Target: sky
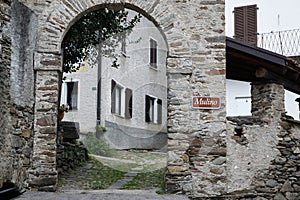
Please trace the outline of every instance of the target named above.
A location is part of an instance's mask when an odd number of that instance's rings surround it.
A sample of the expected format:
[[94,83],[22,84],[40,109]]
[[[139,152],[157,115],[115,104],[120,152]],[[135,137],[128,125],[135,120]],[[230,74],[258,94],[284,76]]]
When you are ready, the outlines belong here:
[[[233,11],[235,7],[250,5],[256,4],[258,8],[258,33],[268,33],[272,31],[280,31],[287,30],[300,29],[300,19],[299,21],[300,13],[299,11],[300,7],[300,0],[225,0],[225,18],[226,25],[225,29],[226,33],[226,36],[232,37],[234,34],[234,19],[233,21],[234,16]],[[285,107],[288,115],[292,115],[295,119],[299,119],[298,105],[294,100],[300,96],[287,91],[286,90],[285,97]],[[227,112],[230,113],[230,112],[234,113],[236,111],[232,110],[232,111],[228,109]],[[250,95],[250,88],[247,95],[246,93],[246,97]]]
[[258,33],[264,33],[274,31],[285,30],[300,29],[300,22],[299,18],[300,14],[299,10],[300,8],[300,0],[225,0],[226,24],[225,31],[226,29],[226,36],[232,37],[234,34],[234,30],[233,26],[234,22],[233,18],[234,16],[233,11],[235,6],[236,7],[256,4],[258,8]]

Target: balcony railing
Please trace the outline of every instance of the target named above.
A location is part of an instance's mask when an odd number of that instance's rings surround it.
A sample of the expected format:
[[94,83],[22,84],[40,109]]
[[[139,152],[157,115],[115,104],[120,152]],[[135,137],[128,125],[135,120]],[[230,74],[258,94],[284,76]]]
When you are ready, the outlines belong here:
[[268,33],[258,34],[258,44],[257,46],[285,56],[299,56],[300,54],[300,29],[295,29],[293,30],[282,31],[272,32]]

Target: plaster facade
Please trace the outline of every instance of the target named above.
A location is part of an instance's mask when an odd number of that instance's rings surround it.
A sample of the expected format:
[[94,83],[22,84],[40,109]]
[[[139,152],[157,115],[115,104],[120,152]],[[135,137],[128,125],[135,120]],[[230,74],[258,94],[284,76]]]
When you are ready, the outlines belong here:
[[[86,61],[79,71],[71,74],[64,74],[65,79],[64,84],[72,81],[78,83],[78,90],[77,94],[78,102],[77,109],[71,110],[65,114],[64,120],[71,121],[75,121],[80,123],[80,131],[83,133],[92,132],[96,132],[96,125],[100,124],[108,130],[104,133],[104,137],[112,147],[119,149],[128,149],[132,148],[139,149],[160,149],[166,146],[167,142],[167,81],[166,68],[167,48],[166,41],[157,27],[149,20],[143,16],[140,21],[117,49],[119,55],[118,62],[118,68],[111,67],[113,60],[101,55],[94,64]],[[152,122],[146,122],[145,116],[146,110],[146,95],[163,101],[160,109],[155,102],[153,109],[154,118]],[[121,93],[119,101],[120,101],[120,113],[116,113],[112,112],[112,102],[113,95],[112,80],[121,89]],[[156,41],[157,59],[155,68],[150,65],[150,40]],[[131,90],[131,104],[133,105],[126,105],[126,89]],[[61,104],[66,104],[66,87],[63,83],[62,98]],[[97,119],[97,98],[100,98],[99,115]],[[126,116],[126,110],[128,106],[132,108],[130,116]],[[129,11],[129,19],[138,13],[130,10]],[[158,123],[158,115],[162,116]],[[162,112],[158,114],[158,109]],[[96,92],[99,91],[99,96]]]
[[77,72],[71,73],[63,73],[64,80],[62,85],[61,100],[60,104],[67,105],[67,84],[71,82],[76,84],[74,90],[76,90],[73,97],[76,102],[76,108],[71,109],[66,113],[64,115],[63,121],[68,121],[79,122],[79,128],[81,133],[95,132],[96,127],[97,111],[97,87],[98,83],[97,79],[98,79],[97,73],[98,69],[97,67],[89,67],[87,62],[85,62],[83,67]]

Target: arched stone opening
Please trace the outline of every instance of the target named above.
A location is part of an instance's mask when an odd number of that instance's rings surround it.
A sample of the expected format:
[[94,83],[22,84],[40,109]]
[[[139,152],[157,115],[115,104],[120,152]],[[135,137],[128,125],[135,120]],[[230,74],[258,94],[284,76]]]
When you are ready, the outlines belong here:
[[[68,104],[70,106],[70,112],[66,113],[63,121],[70,121],[78,123],[80,128],[80,140],[85,141],[85,138],[91,138],[93,133],[97,130],[96,126],[105,127],[105,133],[98,131],[96,135],[110,144],[113,149],[136,149],[159,150],[166,149],[167,139],[167,85],[166,64],[168,48],[164,37],[154,23],[144,16],[142,14],[140,20],[136,25],[122,40],[118,42],[115,50],[117,57],[118,67],[112,67],[113,61],[108,58],[106,54],[99,54],[100,50],[94,49],[93,57],[89,57],[83,62],[78,71],[71,73],[63,73],[62,99],[60,104]],[[128,12],[128,20],[139,14],[136,11],[122,7]],[[151,120],[149,115],[149,122],[145,117],[148,108],[151,113]],[[73,94],[74,104],[76,108],[72,109],[71,93]],[[146,95],[148,101],[152,101],[153,105],[146,106]],[[71,88],[69,86],[75,84],[75,88],[73,93]],[[108,6],[108,9],[114,9],[116,5]],[[98,11],[103,12],[106,11],[102,8]],[[155,52],[150,47],[152,43]],[[155,59],[154,63],[150,62]],[[149,55],[153,53],[152,57]],[[90,88],[94,89],[92,92]]]
[[[32,157],[29,169],[24,176],[29,177],[29,187],[44,190],[55,190],[57,180],[56,159],[56,145],[59,75],[62,71],[62,61],[61,43],[65,34],[69,28],[83,13],[108,5],[125,7],[138,11],[156,23],[165,37],[169,52],[167,59],[168,91],[168,172],[166,179],[168,192],[185,193],[191,196],[216,196],[226,193],[226,169],[225,82],[225,48],[224,25],[224,0],[210,1],[203,1],[193,0],[189,1],[127,0],[81,0],[77,1],[65,0],[61,1],[51,0],[19,0],[25,5],[37,16],[37,35],[33,63],[35,81],[34,86],[34,122],[32,130],[33,150],[29,153]],[[213,110],[203,110],[193,106],[192,102],[193,96],[220,97],[220,108]]]
[[[42,141],[38,139],[43,135],[53,136],[53,131],[57,129],[57,111],[59,91],[60,77],[62,70],[62,65],[61,61],[63,55],[60,51],[61,42],[68,29],[82,16],[86,13],[106,7],[110,9],[119,9],[128,8],[136,11],[144,15],[153,22],[159,29],[164,39],[166,37],[161,27],[148,12],[153,11],[155,6],[147,12],[141,8],[133,4],[125,3],[100,3],[88,6],[84,8],[78,5],[65,4],[62,2],[63,6],[57,6],[56,8],[47,19],[46,26],[48,23],[48,26],[44,27],[40,38],[50,38],[57,37],[53,42],[52,39],[45,41],[39,40],[38,44],[40,51],[39,50],[35,53],[36,63],[35,68],[37,76],[36,78],[37,82],[36,97],[37,102],[35,116],[37,124],[35,132],[35,138],[36,142],[34,146],[34,150],[33,167],[40,173],[36,176],[35,172],[31,173],[32,177],[30,184],[34,187],[37,187],[42,190],[55,190],[55,179],[57,179],[56,162],[54,159],[56,154],[55,149],[55,143],[56,137],[51,137],[51,141]],[[63,12],[71,14],[70,13],[74,12],[72,17],[66,17],[65,21],[61,21],[62,17],[53,15],[56,12],[62,14],[62,7],[69,9],[69,12]],[[39,99],[50,94],[50,93],[57,98],[57,102],[49,102],[48,100],[44,103]],[[65,28],[64,30],[56,31],[62,28],[62,24],[64,24]],[[80,7],[81,9],[79,13],[74,11]],[[51,127],[51,131],[47,133],[48,128]],[[52,49],[44,49],[45,46]],[[46,171],[45,174],[39,172],[42,171]],[[44,37],[43,34],[48,34]],[[168,45],[167,41],[164,42]]]

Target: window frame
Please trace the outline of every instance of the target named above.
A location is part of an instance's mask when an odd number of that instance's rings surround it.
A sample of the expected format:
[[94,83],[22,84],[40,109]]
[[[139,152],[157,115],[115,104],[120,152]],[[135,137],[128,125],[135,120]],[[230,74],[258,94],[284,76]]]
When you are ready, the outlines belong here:
[[111,113],[114,114],[121,116],[123,116],[123,105],[122,107],[123,95],[124,87],[116,82],[116,81],[112,79],[111,84]]
[[127,54],[126,49],[126,38],[124,35],[121,40],[121,53],[125,58],[126,56],[126,52]]
[[[79,80],[68,80],[63,82],[62,91],[63,96],[62,99],[61,103],[67,105],[68,105],[69,112],[70,111],[75,111],[79,110]],[[70,90],[71,86],[69,86],[72,82],[74,84],[71,92]],[[73,105],[75,101],[75,106],[73,106]],[[74,101],[74,97],[76,98]]]
[[157,41],[152,38],[150,38],[150,42],[149,57],[149,63],[152,68],[157,69],[158,65],[157,64],[157,54],[158,56],[157,49],[157,45],[158,47]]
[[145,122],[155,124],[161,124],[162,122],[162,100],[156,97],[148,95],[146,95],[145,98]]

